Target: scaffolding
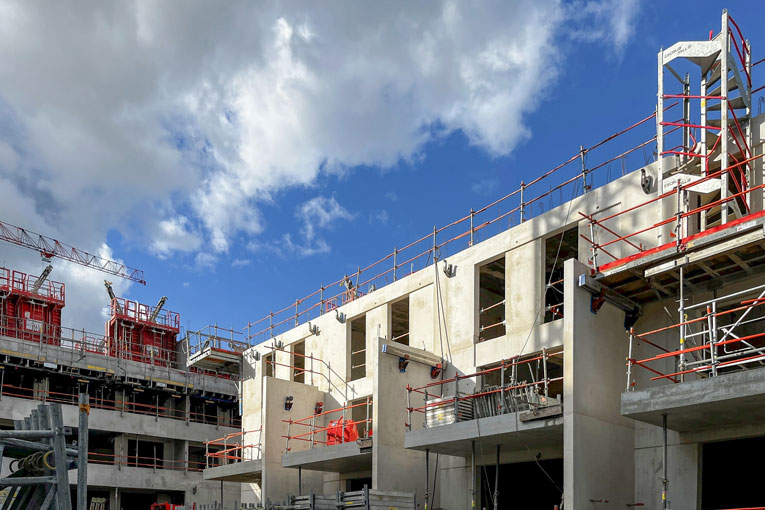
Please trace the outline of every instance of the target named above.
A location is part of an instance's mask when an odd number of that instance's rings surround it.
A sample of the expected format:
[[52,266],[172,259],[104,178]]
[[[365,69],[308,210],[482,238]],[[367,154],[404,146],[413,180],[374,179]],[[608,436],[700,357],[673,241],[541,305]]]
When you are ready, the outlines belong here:
[[183,341],[183,346],[186,356],[186,366],[198,368],[199,370],[233,374],[238,375],[242,359],[242,353],[250,346],[241,340],[242,332],[220,327],[216,325],[209,325],[199,330],[187,333]]
[[[761,159],[762,139],[754,143],[752,136],[752,97],[764,87],[752,89],[752,68],[764,61],[752,63],[751,48],[733,19],[723,10],[720,33],[705,41],[682,41],[658,53],[658,97],[656,121],[658,162],[655,197],[615,213],[595,214],[578,213],[589,223],[589,233],[580,235],[590,246],[590,265],[593,276],[606,277],[658,261],[669,256],[718,241],[723,237],[760,224],[765,214],[762,209],[764,184],[755,169],[756,162]],[[700,71],[699,93],[692,93],[689,72],[682,76],[670,64],[681,58],[697,66]],[[665,121],[665,101],[682,101],[683,118],[679,121]],[[635,224],[639,216],[659,219],[625,234],[618,231],[620,222]],[[665,69],[680,82],[682,91],[678,94],[666,94],[664,80]],[[652,176],[644,175],[641,182],[646,192],[653,187]],[[691,103],[698,101],[698,120],[691,120]],[[646,278],[663,271],[658,268],[656,273],[645,273]]]
[[[636,332],[630,328],[629,337],[629,350],[627,368],[627,391],[634,391],[636,384],[632,367],[639,367],[651,372],[650,381],[667,381],[678,383],[693,378],[708,378],[731,372],[765,364],[765,285],[760,285],[689,305],[687,297],[679,301],[679,316],[687,319],[665,327],[643,332]],[[635,359],[632,354],[635,347],[642,342],[660,353],[644,359]],[[681,349],[669,350],[661,345],[660,335],[676,335]]]
[[[556,408],[555,414],[561,413],[563,378],[562,372],[563,350],[544,350],[539,355],[518,356],[502,361],[496,366],[469,374],[459,375],[417,387],[406,386],[407,410],[407,430],[412,431],[414,412],[425,415],[424,428],[430,428],[459,422],[517,412],[529,412],[531,420],[538,415],[550,416],[545,410]],[[460,391],[460,381],[474,381],[473,391]],[[412,404],[414,394],[421,396],[423,404],[418,406]],[[552,377],[551,358],[561,375]],[[480,384],[479,377],[485,380],[497,379],[496,384]],[[447,389],[453,383],[453,393]]]

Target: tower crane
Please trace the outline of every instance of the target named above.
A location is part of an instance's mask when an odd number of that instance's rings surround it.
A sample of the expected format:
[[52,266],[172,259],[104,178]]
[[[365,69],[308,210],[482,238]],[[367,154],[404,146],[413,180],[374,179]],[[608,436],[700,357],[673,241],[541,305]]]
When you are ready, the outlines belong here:
[[[0,221],[0,240],[38,251],[46,262],[50,262],[53,257],[57,257],[87,267],[145,285],[143,271],[128,266],[122,263],[100,257],[58,241],[52,238]],[[50,271],[50,264],[45,272],[46,278]]]

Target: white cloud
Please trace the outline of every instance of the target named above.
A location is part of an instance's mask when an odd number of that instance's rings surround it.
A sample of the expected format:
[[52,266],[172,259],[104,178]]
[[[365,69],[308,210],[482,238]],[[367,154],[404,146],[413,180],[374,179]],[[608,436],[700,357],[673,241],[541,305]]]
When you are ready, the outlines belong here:
[[398,199],[398,195],[393,191],[389,191],[383,196],[388,200],[389,200],[392,202],[396,202]]
[[178,215],[165,220],[160,221],[158,225],[158,231],[150,247],[151,251],[158,255],[161,258],[166,258],[175,252],[186,252],[195,251],[200,248],[202,242],[197,233],[191,231],[188,218],[182,215]]
[[620,58],[635,29],[634,24],[640,9],[640,0],[577,0],[568,6],[568,16],[574,21],[583,23],[584,26],[575,28],[571,33],[574,39],[592,42],[602,41],[611,44],[611,53]]
[[195,269],[199,271],[206,270],[213,270],[218,259],[219,258],[211,253],[204,252],[200,252],[196,254],[194,261]]
[[482,179],[474,183],[471,187],[473,193],[480,195],[487,195],[491,194],[498,185],[498,181],[496,179],[488,178],[486,179]]
[[382,225],[387,224],[389,217],[387,210],[383,209],[373,211],[370,215],[370,223],[378,223]]
[[[632,33],[637,0],[589,0],[570,7],[555,0],[407,2],[296,3],[235,1],[223,3],[134,0],[93,4],[5,1],[0,22],[0,175],[15,185],[43,223],[66,240],[99,246],[111,228],[162,257],[204,249],[225,252],[237,231],[253,236],[263,232],[265,221],[258,207],[283,188],[311,185],[322,172],[341,172],[358,165],[389,167],[403,161],[419,161],[424,143],[461,129],[472,143],[493,155],[507,154],[530,135],[526,121],[561,70],[560,33],[582,34],[599,23],[606,28],[581,39],[610,42],[622,49]],[[312,254],[329,248],[316,239],[305,245],[312,228],[304,224],[303,240],[283,239],[285,248]],[[198,268],[214,264],[215,256],[201,251],[195,261]],[[12,206],[0,203],[0,217],[7,217]]]
[[302,257],[331,252],[330,246],[319,234],[319,230],[331,230],[336,221],[351,221],[356,217],[336,201],[334,197],[317,196],[296,207],[295,216],[302,225],[300,229],[300,238],[297,242],[289,232],[282,234],[278,240],[264,242],[250,241],[246,247],[252,252],[267,251],[285,257],[291,255],[297,255]]
[[235,268],[243,267],[247,266],[251,264],[251,260],[249,259],[244,259],[236,258],[231,262],[231,266]]

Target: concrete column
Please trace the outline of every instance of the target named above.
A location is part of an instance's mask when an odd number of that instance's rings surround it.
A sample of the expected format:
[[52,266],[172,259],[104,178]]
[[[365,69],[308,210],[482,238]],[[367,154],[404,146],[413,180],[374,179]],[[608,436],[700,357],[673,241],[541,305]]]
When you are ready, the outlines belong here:
[[527,334],[534,322],[537,311],[543,300],[544,260],[543,241],[539,238],[505,253],[505,275],[506,301],[505,305],[506,329],[508,335],[519,334]]
[[[421,498],[425,492],[425,457],[423,452],[404,449],[404,441],[406,417],[406,384],[417,386],[425,384],[430,381],[430,367],[414,362],[410,362],[404,374],[399,369],[399,357],[380,353],[380,342],[373,342],[368,346],[375,349],[378,359],[374,376],[373,396],[374,400],[373,413],[374,434],[373,439],[372,488],[379,490],[398,491],[409,491],[416,490],[421,504],[425,501]],[[433,480],[432,472],[429,479]]]
[[120,489],[116,488],[110,489],[109,498],[109,510],[120,510]]
[[612,508],[624,508],[634,503],[634,437],[633,422],[620,416],[621,394],[624,389],[625,366],[624,361],[627,351],[627,342],[623,325],[624,313],[606,302],[596,315],[590,311],[591,294],[577,286],[577,276],[586,272],[586,266],[571,258],[564,263],[564,403],[564,487],[566,508],[593,508],[593,501],[607,501]]

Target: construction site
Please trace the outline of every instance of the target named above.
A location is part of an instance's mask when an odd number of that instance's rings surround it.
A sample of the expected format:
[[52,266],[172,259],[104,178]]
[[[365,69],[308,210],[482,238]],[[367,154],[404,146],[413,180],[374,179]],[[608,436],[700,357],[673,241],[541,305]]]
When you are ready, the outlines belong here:
[[[758,59],[736,20],[723,10],[718,29],[699,40],[681,41],[657,51],[656,109],[588,147],[573,148],[571,157],[492,202],[432,230],[334,282],[315,282],[315,289],[242,327],[181,331],[179,314],[168,310],[163,296],[154,307],[116,296],[108,280],[102,297],[111,310],[102,334],[62,327],[67,283],[55,282],[50,264],[40,276],[0,267],[0,509],[86,510],[395,509],[566,509],[633,508],[691,510],[765,509],[765,493],[741,461],[765,452],[765,303],[765,194],[763,85],[755,78],[765,59]],[[64,259],[113,276],[144,284],[142,272],[2,222],[0,240],[39,251],[47,260]],[[644,165],[628,169],[627,155],[644,155]]]

